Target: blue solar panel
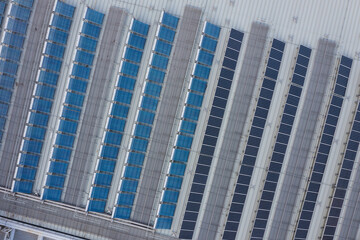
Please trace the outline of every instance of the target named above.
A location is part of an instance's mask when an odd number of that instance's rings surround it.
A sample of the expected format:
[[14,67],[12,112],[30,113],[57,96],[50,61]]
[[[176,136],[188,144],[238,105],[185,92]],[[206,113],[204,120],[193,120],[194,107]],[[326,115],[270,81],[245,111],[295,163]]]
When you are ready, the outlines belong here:
[[114,171],[115,167],[115,165],[116,161],[112,160],[101,159],[100,161],[99,159],[99,161],[97,169],[102,172],[112,173]]
[[156,43],[155,47],[155,51],[161,54],[163,54],[169,56],[170,56],[171,48],[172,50],[172,45],[163,41],[159,40]]
[[133,19],[132,26],[131,25],[131,30],[137,33],[142,35],[147,36],[149,28],[149,25],[141,22],[135,19]]
[[94,187],[94,188],[91,194],[91,198],[96,199],[106,199],[106,198],[108,194],[109,190],[108,188],[98,187]]
[[160,56],[162,55],[153,54],[151,65],[157,68],[164,70],[166,70],[168,63],[168,58],[166,57]]
[[97,24],[102,25],[104,16],[105,15],[101,13],[90,8],[87,8],[86,15],[85,14],[85,19],[92,22]]
[[217,39],[219,36],[221,28],[215,25],[208,22],[207,21],[205,25],[204,32],[205,34]]
[[15,2],[25,7],[30,8],[33,6],[33,0],[12,0]]
[[52,71],[59,72],[61,67],[62,62],[58,60],[48,57],[43,57],[42,66],[40,67],[51,70]]
[[132,93],[130,92],[120,90],[116,90],[115,93],[114,97],[114,101],[121,103],[123,103],[129,105],[130,105],[132,97]]
[[95,52],[97,44],[97,41],[93,39],[83,36],[80,36],[78,47],[90,52]]
[[31,11],[30,10],[30,9],[22,7],[23,6],[15,5],[16,4],[12,5],[10,12],[10,15],[18,19],[20,19],[26,21],[29,19]]
[[172,218],[158,218],[156,224],[156,228],[159,229],[170,229],[172,224]]
[[175,31],[162,26],[160,26],[158,37],[161,39],[162,39],[168,42],[173,42],[175,37],[175,33],[176,33]]
[[65,50],[65,47],[54,43],[49,43],[49,41],[46,45],[45,53],[51,56],[59,58],[62,58]]
[[66,31],[70,30],[71,22],[71,20],[67,18],[65,18],[59,15],[53,15],[53,17],[51,25],[59,29]]
[[152,125],[155,117],[155,114],[153,113],[148,112],[144,111],[139,111],[138,116],[138,117],[137,121],[143,123],[147,124]]
[[58,1],[55,8],[55,12],[56,12],[64,16],[71,18],[73,17],[73,12],[74,14],[75,7],[70,5],[63,2]]
[[21,52],[20,50],[13,48],[11,48],[4,46],[3,45],[1,51],[0,56],[3,58],[14,61],[18,62],[20,60]]
[[46,188],[44,190],[43,197],[44,199],[56,201],[60,201],[61,197],[61,195],[62,191],[58,189],[54,189]]
[[204,36],[203,37],[201,43],[201,45],[200,45],[202,48],[212,52],[215,52],[217,44],[217,41],[208,37]]
[[25,37],[20,35],[18,35],[14,33],[9,32],[5,32],[4,37],[4,43],[5,43],[10,46],[12,46],[18,48],[22,48],[25,40]]
[[101,29],[100,27],[90,23],[84,22],[84,24],[83,24],[81,32],[86,35],[94,38],[98,38],[100,34]]
[[134,90],[134,88],[136,80],[133,78],[128,77],[121,75],[120,74],[117,85],[116,86],[123,89],[130,90]]
[[124,58],[131,61],[138,63],[140,63],[142,57],[142,53],[141,51],[130,48],[126,48]]
[[186,107],[184,112],[183,117],[187,119],[197,121],[200,113],[200,110],[194,108],[188,107]]
[[208,67],[197,64],[195,67],[193,75],[199,78],[206,79],[210,78],[209,77],[210,71],[211,69]]
[[68,161],[70,160],[71,150],[62,148],[56,148],[56,146],[53,150],[52,158],[58,160]]
[[7,73],[5,74],[13,75],[15,76],[17,72],[18,66],[18,64],[9,62],[2,60],[0,60],[0,72]]
[[49,31],[48,38],[50,40],[54,42],[66,45],[67,43],[68,33],[51,28]]
[[145,43],[146,42],[146,38],[138,36],[132,33],[130,33],[129,38],[127,42],[127,44],[136,48],[140,49],[144,49]]
[[163,12],[163,15],[161,20],[162,24],[163,24],[169,27],[176,29],[178,24],[179,18],[170,14],[169,14],[165,12]]
[[142,125],[138,124],[140,125],[136,125],[134,133],[134,136],[145,138],[150,138],[151,131],[151,127]]

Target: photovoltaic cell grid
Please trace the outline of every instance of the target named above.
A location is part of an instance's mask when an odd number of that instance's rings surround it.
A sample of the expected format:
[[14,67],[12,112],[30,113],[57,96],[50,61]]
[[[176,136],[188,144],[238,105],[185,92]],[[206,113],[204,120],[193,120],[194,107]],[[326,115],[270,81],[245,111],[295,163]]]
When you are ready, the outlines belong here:
[[[311,53],[311,49],[304,46],[300,46],[288,95],[283,112],[273,152],[271,158],[268,172],[265,181],[264,186],[254,224],[251,236],[251,239],[263,239],[269,215],[272,205],[274,196],[278,182],[278,178],[281,171],[282,166],[293,125],[302,91],[302,89],[306,75]],[[264,82],[269,90],[274,90],[275,83],[265,78]],[[255,116],[262,117],[264,113],[260,108],[255,111]],[[229,214],[229,218],[235,219],[239,217],[235,212]]]
[[[198,50],[197,58],[193,72],[191,82],[189,87],[186,101],[183,110],[183,116],[180,122],[180,124],[175,145],[173,149],[171,161],[167,174],[166,182],[162,192],[161,201],[159,207],[156,224],[156,228],[161,229],[170,229],[171,227],[181,188],[182,182],[191,148],[194,135],[196,130],[199,114],[193,115],[187,114],[190,112],[200,112],[207,85],[219,35],[221,28],[206,21],[202,35],[201,44]],[[211,45],[204,43],[208,41],[211,42]],[[180,182],[179,185],[175,183]]]
[[[53,15],[53,19],[48,29],[49,33],[46,42],[44,51],[42,54],[42,63],[39,70],[32,101],[32,105],[30,109],[27,121],[20,154],[14,186],[14,191],[17,192],[31,193],[38,165],[47,128],[52,105],[57,85],[57,81],[60,73],[62,62],[73,15],[75,8],[72,6],[59,1],[56,5]],[[58,35],[60,34],[50,35],[55,32],[61,33],[62,39]],[[59,26],[63,26],[62,22],[67,23],[66,28]]]
[[[130,141],[130,147],[123,171],[120,185],[120,189],[115,207],[114,216],[116,218],[129,219],[130,217],[135,197],[137,192],[137,188],[141,173],[149,142],[157,107],[160,100],[160,96],[165,76],[167,69],[173,42],[178,24],[178,18],[167,13],[163,12],[156,37],[155,46],[152,53],[150,65],[142,97],[140,107],[137,113],[137,119],[134,125],[133,135]],[[132,54],[132,58],[137,56]]]
[[[323,239],[330,239],[334,238],[334,236],[346,193],[349,183],[359,145],[360,139],[360,105],[358,101],[358,104],[350,134],[348,140],[347,144],[346,149],[337,182],[335,190],[332,197],[332,200],[323,234]],[[346,86],[348,79],[349,78],[338,75],[342,82],[342,84]],[[346,64],[344,60],[344,65],[351,67],[351,60],[346,58],[348,64]]]
[[278,40],[274,39],[272,45],[265,72],[265,76],[263,81],[252,124],[240,170],[235,190],[225,228],[223,236],[223,239],[235,239],[241,216],[253,171],[255,164],[261,141],[273,94],[282,58],[285,43]]
[[[198,161],[186,208],[184,218],[182,224],[179,238],[186,239],[191,239],[193,235],[199,211],[212,161],[226,106],[230,90],[243,37],[244,34],[232,28],[228,41],[223,62],[211,110]],[[172,182],[168,180],[166,184],[166,188],[174,188],[170,184],[181,187],[181,178],[172,177]],[[188,113],[184,112],[184,118],[197,119],[200,111],[192,111]],[[215,41],[206,40],[202,40],[201,47],[205,48],[209,46],[215,45],[214,50],[216,46]]]
[[[333,140],[345,93],[352,63],[352,59],[343,56],[340,65],[331,101],[326,118],[326,121],[321,136],[320,144],[319,144],[315,161],[308,184],[307,189],[303,203],[295,232],[295,239],[306,239],[309,228],[316,203],[316,200],[318,195],[329,154]],[[343,197],[345,197],[345,190],[340,190],[340,192],[344,193]]]
[[0,30],[3,22],[3,20],[5,16],[5,11],[7,6],[7,2],[5,1],[0,1]]
[[[88,8],[85,16],[80,34],[76,53],[68,86],[66,92],[65,102],[64,102],[55,141],[53,148],[50,164],[46,179],[45,186],[42,198],[48,200],[60,201],[63,188],[74,143],[85,96],[94,58],[103,20],[104,14]],[[54,14],[54,20],[58,25],[59,28],[67,28],[71,22],[61,19]]]
[[[107,125],[101,147],[100,154],[95,173],[88,206],[88,211],[104,212],[109,191],[122,139],[124,129],[127,119],[131,101],[140,65],[149,28],[150,26],[133,18],[123,56],[123,63],[120,69],[119,77],[115,89],[113,100],[111,104]],[[137,38],[137,42],[133,40]]]
[[[1,42],[0,63],[0,148],[2,140],[10,103],[18,69],[23,46],[25,41],[28,23],[31,13],[33,2],[32,0],[24,1],[16,0],[18,1],[11,1],[9,14],[7,18],[6,25],[4,28],[3,37],[3,41]],[[0,2],[1,21],[3,21],[4,12],[7,4],[4,2]]]

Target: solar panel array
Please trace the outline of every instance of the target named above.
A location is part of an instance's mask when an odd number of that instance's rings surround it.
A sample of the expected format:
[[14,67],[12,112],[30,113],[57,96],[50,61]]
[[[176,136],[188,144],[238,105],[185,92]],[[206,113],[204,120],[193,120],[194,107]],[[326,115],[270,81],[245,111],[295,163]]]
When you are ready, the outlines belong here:
[[[212,161],[222,122],[232,83],[242,41],[244,34],[234,29],[232,29],[229,37],[217,86],[209,117],[196,168],[183,220],[179,237],[185,239],[191,239],[193,235],[201,204]],[[215,40],[211,40],[210,38],[203,38],[201,46],[214,46],[213,48],[215,51],[216,44]],[[181,184],[181,179],[174,183]],[[195,117],[200,113],[196,113]]]
[[[84,19],[75,57],[72,67],[72,72],[69,80],[65,98],[62,108],[62,113],[59,122],[54,145],[53,145],[51,161],[49,167],[46,178],[45,186],[42,198],[48,200],[60,201],[64,185],[68,170],[68,166],[70,161],[73,150],[85,98],[96,49],[101,30],[101,26],[103,22],[104,14],[88,8]],[[70,27],[70,21],[56,16],[57,25],[61,27]]]
[[[22,148],[20,154],[14,186],[14,191],[18,192],[31,193],[33,188],[38,165],[41,155],[43,143],[45,139],[45,135],[47,131],[49,119],[54,98],[65,51],[69,32],[73,15],[75,8],[62,2],[57,2],[53,16],[53,20],[49,27],[49,33],[46,41],[46,45],[42,56],[42,63],[39,71],[31,106],[26,124],[25,135],[22,142]],[[66,25],[61,24],[61,21],[67,22]]]
[[5,11],[7,6],[7,2],[5,1],[1,1],[0,4],[0,26],[2,26],[3,20],[5,16]]
[[[167,174],[166,182],[163,190],[160,204],[157,216],[156,228],[170,229],[171,227],[181,188],[184,175],[192,146],[193,139],[196,129],[198,121],[199,113],[201,109],[209,78],[211,68],[216,48],[216,44],[206,44],[206,41],[217,42],[221,29],[217,26],[210,23],[206,22],[203,30],[201,42],[197,55],[197,59],[194,68],[190,85],[188,89],[187,97],[183,109],[183,114],[178,131],[175,145],[173,148],[172,159]],[[197,113],[194,116],[191,112]]]
[[115,208],[114,217],[126,219],[130,218],[135,197],[137,192],[137,188],[141,175],[142,169],[146,155],[152,129],[154,120],[156,116],[157,108],[160,98],[161,92],[164,82],[170,56],[178,24],[178,18],[167,13],[163,12],[162,18],[158,30],[155,45],[152,54],[148,74],[142,96],[140,102],[140,107],[137,113],[137,119],[135,123],[132,137],[130,141],[130,146],[123,171],[117,202]]
[[307,189],[302,206],[295,233],[295,239],[306,239],[307,234],[310,226],[312,215],[313,215],[322,180],[329,155],[334,136],[346,90],[348,78],[349,77],[352,61],[350,58],[342,57],[336,81],[334,90],[328,110],[325,124],[322,131],[321,138],[310,177],[307,187]]
[[[261,89],[251,127],[242,163],[230,209],[227,219],[223,236],[223,239],[235,239],[246,198],[259,149],[269,110],[280,67],[285,44],[284,42],[274,39],[272,45],[265,72],[265,76],[262,83]],[[265,217],[267,212],[259,210],[260,217]],[[276,180],[278,176],[273,176],[272,180]],[[268,197],[274,194],[269,192]]]
[[[135,236],[141,238],[157,238],[159,233],[183,239],[234,239],[249,235],[251,239],[282,238],[291,234],[294,239],[309,239],[311,229],[321,232],[323,238],[330,239],[346,234],[352,237],[357,219],[356,205],[352,205],[358,190],[349,183],[355,173],[360,139],[360,106],[358,96],[349,88],[357,86],[355,82],[348,86],[353,60],[342,55],[334,71],[337,48],[342,49],[343,42],[320,38],[316,50],[292,43],[285,55],[285,43],[276,39],[270,25],[253,21],[249,32],[244,33],[225,26],[221,18],[210,16],[207,10],[186,3],[181,18],[155,6],[141,10],[151,13],[138,16],[141,21],[134,18],[139,12],[136,3],[130,10],[122,2],[98,5],[98,1],[28,0],[0,0],[0,180],[2,199],[0,207],[17,220],[22,218],[39,220],[41,225],[54,224],[55,228],[68,226],[70,221],[82,224],[74,209],[87,213],[85,218],[103,223],[110,220],[113,231],[104,228],[104,236]],[[351,113],[350,133],[338,131],[341,137],[347,139],[339,168],[324,170],[337,153],[330,154],[331,146],[336,144],[335,133],[350,104],[357,110]],[[323,188],[330,193],[330,208],[320,203],[320,188],[330,176],[335,186]],[[274,132],[273,141],[262,143],[266,126],[273,124],[271,120],[280,121]],[[258,184],[257,203],[250,202],[252,182]],[[311,226],[311,220],[324,217],[324,227]],[[260,176],[256,176],[256,161],[267,167]],[[327,107],[318,139],[317,121]],[[237,64],[244,38],[246,43],[242,64]],[[309,175],[303,176],[308,159],[312,162]],[[277,115],[276,104],[282,104],[278,116],[269,113],[271,105]],[[49,214],[39,215],[36,208],[49,210],[56,209]],[[285,82],[279,77],[280,70],[283,77],[290,72],[291,78]],[[290,59],[289,54],[295,53],[290,63],[283,64],[285,58]],[[311,76],[305,93],[304,84],[310,72]],[[19,214],[23,201],[28,209]],[[312,139],[320,140],[315,147],[311,147]],[[299,208],[295,203],[300,197],[302,201]],[[278,90],[279,96],[273,96],[278,83]],[[156,21],[150,21],[155,15],[161,18]],[[276,190],[280,195],[274,203]],[[102,12],[92,9],[101,6]],[[179,8],[171,8],[175,15]],[[280,173],[284,179],[279,185]],[[295,226],[289,219],[296,219]],[[314,56],[310,67],[310,55]],[[304,191],[298,187],[306,185]],[[44,223],[42,217],[50,221]]]
[[111,105],[104,136],[101,147],[100,154],[95,173],[88,206],[88,211],[104,212],[117,160],[127,119],[136,82],[138,77],[138,73],[142,57],[149,28],[150,26],[133,18],[128,36],[126,45],[123,56],[123,64],[121,65],[118,80],[113,95],[113,100]]
[[[359,145],[360,141],[360,105],[358,101],[350,133],[346,145],[346,149],[341,165],[340,173],[336,182],[335,189],[332,195],[331,204],[323,233],[323,238],[334,238],[335,233],[337,228],[340,216],[341,210],[344,204],[346,192],[348,191],[349,183],[352,173],[354,169],[354,164],[358,150]],[[352,63],[352,59],[344,58],[343,56],[342,60],[343,68],[345,72],[340,73],[340,68],[339,71],[337,85],[346,87],[348,80],[347,73]]]
[[[287,147],[293,126],[293,121],[296,116],[296,114],[299,102],[299,98],[301,97],[302,89],[307,71],[311,50],[301,45],[299,51],[297,58],[294,72],[291,80],[291,84],[281,120],[274,148],[271,158],[268,172],[266,178],[258,209],[264,211],[270,211],[272,206],[274,194],[278,183],[278,179],[274,179],[274,174],[280,174]],[[262,239],[268,222],[268,216],[260,217],[261,213],[257,213],[252,232],[251,239]]]
[[[2,139],[8,114],[11,97],[13,92],[20,61],[28,26],[29,19],[31,14],[33,2],[32,0],[24,2],[19,0],[15,1],[12,1],[10,5],[4,2],[0,2],[1,21],[2,23],[5,12],[6,6],[9,5],[10,10],[5,23],[4,32],[2,38],[0,57],[0,99],[0,148],[2,144]],[[28,146],[31,147],[32,143]]]

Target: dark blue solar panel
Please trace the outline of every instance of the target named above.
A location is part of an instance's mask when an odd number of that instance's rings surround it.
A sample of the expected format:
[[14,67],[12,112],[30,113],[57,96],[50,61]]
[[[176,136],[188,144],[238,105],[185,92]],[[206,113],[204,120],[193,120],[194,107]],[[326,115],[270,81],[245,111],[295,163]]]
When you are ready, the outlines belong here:
[[231,59],[236,60],[237,60],[238,56],[239,56],[239,52],[235,50],[228,48],[227,48],[225,52],[225,56]]
[[237,51],[240,51],[241,43],[241,42],[234,40],[230,38],[229,37],[228,46],[229,47]]
[[226,100],[222,98],[214,97],[213,104],[215,106],[220,108],[224,108],[225,109],[227,101]]
[[275,86],[275,81],[267,79],[268,78],[264,78],[263,83],[263,87],[266,88],[273,90],[274,90]]
[[218,86],[219,86],[226,89],[230,89],[231,87],[232,81],[227,79],[223,78],[220,77],[218,82]]
[[300,54],[309,58],[310,58],[311,53],[311,49],[304,46],[300,46],[299,53]]
[[293,77],[292,82],[301,86],[303,86],[305,78],[304,76],[301,76],[297,74],[294,74]]
[[339,74],[343,75],[341,76],[349,77],[350,72],[350,68],[345,67],[341,65],[340,64],[339,73]]
[[222,69],[220,73],[220,77],[222,77],[229,80],[232,80],[234,75],[234,71],[232,70],[227,69],[223,68]]
[[223,65],[225,67],[229,68],[233,70],[235,70],[236,66],[236,64],[237,62],[229,58],[224,58]]
[[216,137],[218,136],[220,129],[215,127],[209,126],[206,128],[206,130],[205,134],[208,135]]
[[209,145],[211,146],[215,146],[217,141],[217,138],[208,136],[205,136],[203,140],[203,144]]
[[301,76],[305,76],[306,75],[306,71],[307,71],[306,67],[304,67],[300,65],[296,65],[295,70],[294,72],[299,75]]
[[265,76],[275,80],[276,79],[277,79],[278,74],[278,70],[275,70],[270,68],[266,68]]
[[274,48],[278,50],[283,51],[285,46],[285,43],[276,39],[273,39],[272,48]]
[[308,67],[309,59],[310,58],[301,55],[298,55],[297,62],[299,64],[306,67],[307,65]]
[[215,150],[215,147],[204,145],[203,145],[201,149],[201,152],[200,153],[205,155],[212,156]]
[[210,126],[218,127],[219,128],[221,127],[222,119],[220,118],[213,117],[209,117],[208,124]]
[[265,88],[262,88],[260,92],[260,97],[267,99],[271,99],[273,94],[273,91],[270,90]]
[[272,49],[270,52],[270,57],[278,60],[281,61],[282,57],[282,51],[276,50],[277,49]]
[[261,108],[257,108],[255,111],[255,116],[263,118],[266,118],[268,113],[268,110],[266,109]]
[[227,99],[229,94],[229,90],[220,88],[219,87],[216,89],[215,96],[220,97],[226,99]]
[[354,61],[350,58],[343,56],[342,55],[341,61],[341,65],[343,65],[349,68],[351,68],[352,64],[352,61]]
[[242,41],[244,34],[241,32],[234,29],[231,29],[230,34],[230,38],[237,39],[235,40]]
[[273,59],[270,58],[268,61],[268,66],[271,68],[275,69],[279,69],[280,67],[280,61]]

